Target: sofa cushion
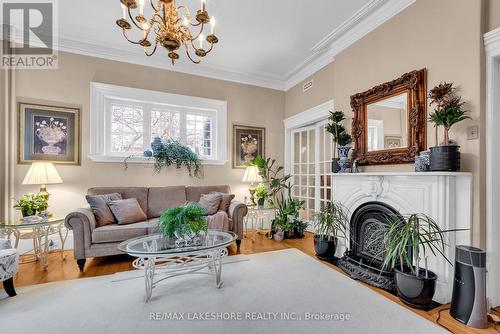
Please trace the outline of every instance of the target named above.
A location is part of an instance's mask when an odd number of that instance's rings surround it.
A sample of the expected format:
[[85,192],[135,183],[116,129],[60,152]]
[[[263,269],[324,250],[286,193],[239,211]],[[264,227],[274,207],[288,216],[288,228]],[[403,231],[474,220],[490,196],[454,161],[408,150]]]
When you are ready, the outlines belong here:
[[113,224],[100,227],[93,230],[92,235],[92,243],[99,243],[120,242],[136,237],[146,235],[155,229],[157,222],[155,219],[150,221],[145,221],[132,224],[124,225]]
[[[222,195],[222,199],[219,206],[218,211],[223,211],[227,213],[228,213],[230,205],[235,196],[234,194],[224,193],[219,193]],[[218,193],[216,192],[210,192],[213,193]]]
[[228,185],[220,185],[216,186],[190,186],[186,187],[186,200],[189,202],[199,202],[201,195],[206,194],[210,194],[208,193],[212,192],[231,193],[230,188]]
[[147,220],[147,216],[141,208],[136,198],[134,198],[112,201],[108,203],[109,208],[110,208],[117,220],[119,225],[135,223],[142,221]]
[[148,197],[148,209],[147,214],[149,219],[154,218],[160,217],[161,213],[166,209],[171,207],[184,205],[186,201],[186,190],[185,186],[171,186],[167,187],[155,187],[149,188]]
[[205,215],[212,215],[218,212],[219,211],[219,207],[222,200],[222,194],[220,193],[215,192],[213,193],[207,194],[203,194],[200,198],[199,202],[200,206],[204,208],[205,210]]
[[86,198],[87,201],[90,206],[96,220],[97,226],[102,226],[111,224],[116,223],[116,219],[109,207],[108,204],[111,201],[117,200],[121,200],[122,196],[118,193],[109,193],[111,194],[97,195],[87,195]]
[[143,211],[143,212],[147,212],[148,208],[147,202],[148,198],[148,188],[144,187],[95,187],[88,190],[88,195],[100,195],[112,193],[119,193],[122,197],[124,199],[132,198],[136,198]]

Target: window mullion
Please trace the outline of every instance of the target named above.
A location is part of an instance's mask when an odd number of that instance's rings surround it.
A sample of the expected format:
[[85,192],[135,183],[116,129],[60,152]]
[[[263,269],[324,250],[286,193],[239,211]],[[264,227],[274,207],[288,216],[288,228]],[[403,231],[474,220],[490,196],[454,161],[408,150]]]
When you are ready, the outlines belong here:
[[183,145],[186,145],[187,143],[187,128],[186,111],[184,110],[179,110],[180,118],[180,140]]
[[151,124],[151,118],[152,106],[149,104],[145,104],[141,107],[143,107],[143,150],[145,151],[150,149],[151,133],[152,133]]

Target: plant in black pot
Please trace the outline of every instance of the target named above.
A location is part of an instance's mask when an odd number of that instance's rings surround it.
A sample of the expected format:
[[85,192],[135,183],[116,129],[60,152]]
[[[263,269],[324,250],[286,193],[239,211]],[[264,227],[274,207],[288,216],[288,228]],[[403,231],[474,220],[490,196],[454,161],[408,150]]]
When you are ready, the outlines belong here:
[[[423,309],[428,308],[432,301],[436,288],[437,275],[428,269],[428,256],[441,256],[452,266],[445,254],[445,237],[448,232],[454,232],[460,230],[442,230],[432,218],[423,214],[410,214],[412,215],[390,217],[387,222],[387,232],[384,236],[385,240],[384,260],[383,264],[384,268],[393,268],[395,272],[395,280],[397,292],[401,301],[413,307]],[[420,266],[423,260],[424,266]]]
[[351,148],[349,145],[352,143],[352,139],[351,135],[347,132],[346,128],[341,124],[345,119],[345,114],[341,111],[337,111],[333,112],[330,112],[329,121],[325,126],[325,130],[333,136],[334,148],[334,154],[338,154],[338,157],[332,157],[332,172],[335,173],[341,172],[345,172],[349,164],[348,159],[348,155]]
[[328,201],[315,216],[314,226],[317,234],[314,237],[314,246],[317,257],[324,260],[330,261],[334,259],[337,245],[337,238],[346,238],[347,225],[349,224],[348,211],[340,202]]
[[31,216],[41,212],[47,210],[48,206],[47,199],[41,194],[35,194],[32,193],[23,195],[15,204],[14,208],[21,211],[23,217]]
[[[464,103],[461,98],[456,93],[456,89],[452,83],[443,82],[434,88],[429,92],[430,105],[435,107],[434,112],[429,115],[429,121],[434,124],[436,131],[436,142],[437,146],[430,148],[430,171],[456,171],[460,170],[460,155],[459,146],[455,144],[450,144],[449,131],[453,125],[466,119],[471,119],[467,115],[468,111],[464,110]],[[444,129],[444,141],[443,145],[438,145],[438,128],[442,126]]]

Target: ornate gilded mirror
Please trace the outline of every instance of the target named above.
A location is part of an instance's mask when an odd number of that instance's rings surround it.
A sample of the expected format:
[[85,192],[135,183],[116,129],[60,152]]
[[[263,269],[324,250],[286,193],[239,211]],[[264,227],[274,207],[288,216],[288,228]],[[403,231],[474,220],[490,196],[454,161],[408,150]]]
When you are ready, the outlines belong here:
[[353,159],[357,160],[360,165],[412,163],[418,152],[426,149],[426,69],[405,73],[399,78],[377,86],[367,91],[351,96],[351,105],[354,114],[352,126],[352,132],[354,143]]

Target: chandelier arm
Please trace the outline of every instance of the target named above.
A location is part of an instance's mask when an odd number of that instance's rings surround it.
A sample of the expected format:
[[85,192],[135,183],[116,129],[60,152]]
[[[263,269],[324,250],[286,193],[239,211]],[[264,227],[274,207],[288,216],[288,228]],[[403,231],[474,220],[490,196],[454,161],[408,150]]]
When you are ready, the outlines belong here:
[[159,11],[157,9],[154,5],[153,0],[150,0],[150,4],[154,11],[157,12]]
[[144,48],[144,51],[147,56],[151,56],[156,52],[158,44],[158,41],[155,41],[155,43],[154,47],[150,53],[148,53],[146,48]]
[[176,8],[178,9],[176,10],[180,11],[184,11],[184,14],[187,19],[188,19],[188,23],[191,24],[191,15],[189,9],[185,6],[180,6]]
[[198,33],[195,37],[191,38],[191,43],[194,43],[192,42],[199,38],[199,36],[203,33],[204,27],[206,25],[202,24],[201,27],[201,28]]
[[138,25],[134,18],[133,17],[131,13],[131,9],[129,7],[128,10],[128,14],[132,22],[136,27],[142,31],[144,31],[144,29]]
[[210,43],[210,48],[207,50],[205,50],[206,54],[210,53],[212,50],[214,46],[214,43]]
[[128,38],[126,34],[126,30],[124,29],[122,29],[123,35],[126,39],[128,41],[133,44],[140,45],[141,43],[141,41],[145,40],[143,39],[142,39],[138,41],[134,41]]
[[191,56],[188,50],[188,48],[186,44],[185,43],[185,47],[186,53],[188,57],[192,62],[196,64],[200,64],[201,62],[201,60],[195,61]]

